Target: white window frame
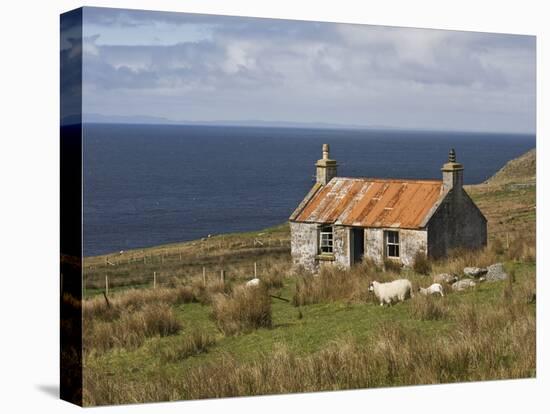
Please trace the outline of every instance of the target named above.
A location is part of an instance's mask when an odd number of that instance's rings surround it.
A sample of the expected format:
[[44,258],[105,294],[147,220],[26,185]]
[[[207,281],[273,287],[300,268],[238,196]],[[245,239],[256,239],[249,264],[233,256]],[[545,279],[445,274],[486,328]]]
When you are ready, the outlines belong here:
[[333,254],[333,243],[334,239],[333,228],[332,226],[321,226],[319,229],[319,246],[318,244],[320,254]]
[[[394,258],[396,259],[400,257],[400,236],[399,231],[393,230],[386,230],[385,232],[384,230],[385,248],[385,256],[388,258]],[[398,255],[390,255],[390,247],[392,246],[396,246],[397,254]],[[394,241],[390,242],[390,234],[395,234],[398,241]]]

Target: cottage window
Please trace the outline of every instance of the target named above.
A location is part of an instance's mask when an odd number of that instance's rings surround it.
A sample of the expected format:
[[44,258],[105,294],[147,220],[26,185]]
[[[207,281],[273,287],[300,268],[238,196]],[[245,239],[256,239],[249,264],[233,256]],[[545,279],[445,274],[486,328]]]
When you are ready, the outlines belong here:
[[386,256],[392,258],[399,258],[399,231],[385,231],[386,250]]
[[332,226],[325,226],[320,228],[320,232],[319,243],[320,253],[333,253],[333,233]]

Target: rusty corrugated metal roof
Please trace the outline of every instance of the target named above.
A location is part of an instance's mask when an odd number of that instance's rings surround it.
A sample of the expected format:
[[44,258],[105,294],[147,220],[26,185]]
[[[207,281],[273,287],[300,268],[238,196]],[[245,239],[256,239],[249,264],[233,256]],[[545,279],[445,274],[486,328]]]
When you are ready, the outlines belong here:
[[428,180],[406,180],[335,177],[325,186],[320,189],[302,205],[301,211],[295,211],[290,220],[301,222],[330,223],[363,227],[384,227],[417,228],[423,227],[428,216],[434,209],[442,195],[442,181]]

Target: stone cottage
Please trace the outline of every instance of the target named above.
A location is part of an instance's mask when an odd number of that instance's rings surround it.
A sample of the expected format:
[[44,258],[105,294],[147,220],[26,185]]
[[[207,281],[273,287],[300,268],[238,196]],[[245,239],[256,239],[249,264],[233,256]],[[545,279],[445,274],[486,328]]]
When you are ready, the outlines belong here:
[[337,177],[337,162],[329,158],[329,144],[323,144],[323,157],[316,164],[316,183],[289,218],[291,234],[291,251],[293,263],[315,272],[321,265],[334,264],[349,267],[368,258],[379,264],[389,259],[411,267],[417,253],[435,258],[445,256],[450,249],[459,248],[477,249],[487,244],[487,220],[463,188],[463,165],[457,162],[454,149],[450,150],[448,160],[442,167],[442,180],[422,180]]

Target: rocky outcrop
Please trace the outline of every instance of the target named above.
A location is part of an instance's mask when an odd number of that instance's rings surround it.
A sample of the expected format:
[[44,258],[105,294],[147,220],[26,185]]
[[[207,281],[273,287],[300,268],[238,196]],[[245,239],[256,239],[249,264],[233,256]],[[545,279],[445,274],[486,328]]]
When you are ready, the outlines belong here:
[[505,271],[502,263],[497,263],[490,266],[488,266],[486,275],[485,276],[486,280],[490,282],[493,281],[505,280],[509,277],[507,273]]

